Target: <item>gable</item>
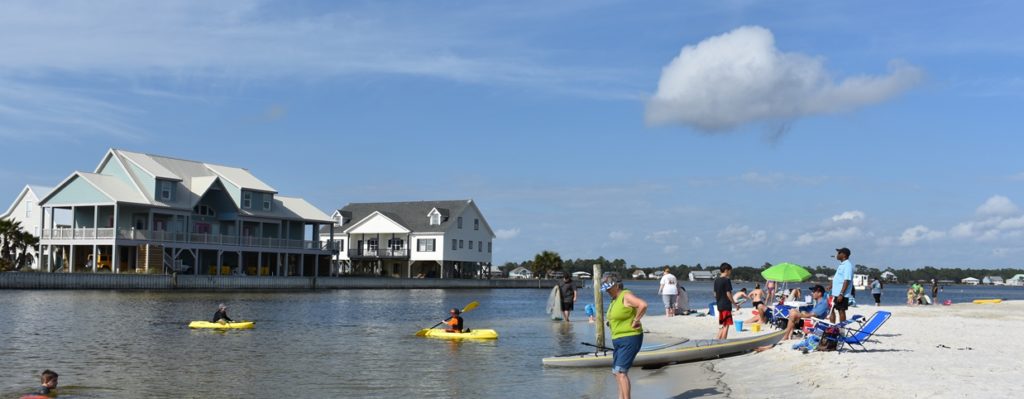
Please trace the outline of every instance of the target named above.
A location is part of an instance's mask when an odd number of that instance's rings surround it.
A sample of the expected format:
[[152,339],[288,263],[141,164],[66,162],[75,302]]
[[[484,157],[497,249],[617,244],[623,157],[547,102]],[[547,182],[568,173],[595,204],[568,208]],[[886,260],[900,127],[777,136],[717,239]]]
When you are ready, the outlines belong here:
[[85,204],[112,203],[113,200],[79,175],[75,175],[67,183],[56,189],[51,194],[46,201],[46,205],[68,205]]
[[374,212],[345,231],[346,234],[366,234],[389,233],[398,233],[405,234],[411,231],[399,223],[379,212]]

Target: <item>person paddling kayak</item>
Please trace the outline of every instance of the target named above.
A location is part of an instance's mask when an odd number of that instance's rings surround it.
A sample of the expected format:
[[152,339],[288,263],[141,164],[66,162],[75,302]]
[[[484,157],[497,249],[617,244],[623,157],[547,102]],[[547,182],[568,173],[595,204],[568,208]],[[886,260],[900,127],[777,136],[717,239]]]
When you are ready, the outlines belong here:
[[463,332],[463,320],[461,316],[460,317],[461,311],[455,307],[450,310],[450,316],[445,322],[448,326],[445,331],[448,332],[456,332],[460,333]]
[[227,315],[227,306],[224,304],[219,304],[218,308],[211,321],[212,323],[226,324],[226,322],[230,322],[234,321]]

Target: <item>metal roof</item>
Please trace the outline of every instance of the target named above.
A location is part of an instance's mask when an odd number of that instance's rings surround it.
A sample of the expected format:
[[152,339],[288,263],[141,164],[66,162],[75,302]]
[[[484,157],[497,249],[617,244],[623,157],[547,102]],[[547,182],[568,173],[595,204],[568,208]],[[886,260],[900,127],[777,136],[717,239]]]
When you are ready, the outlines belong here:
[[[444,215],[460,215],[472,200],[448,200],[443,201],[386,202],[376,203],[351,203],[340,209],[343,215],[347,212],[351,213],[351,218],[346,217],[345,222],[342,226],[333,225],[337,236],[354,224],[361,221],[374,212],[379,212],[415,233],[430,232],[443,232],[455,222],[454,218],[443,219],[439,225],[430,225],[428,215],[435,207]],[[326,226],[320,229],[322,234],[330,234],[330,227]]]

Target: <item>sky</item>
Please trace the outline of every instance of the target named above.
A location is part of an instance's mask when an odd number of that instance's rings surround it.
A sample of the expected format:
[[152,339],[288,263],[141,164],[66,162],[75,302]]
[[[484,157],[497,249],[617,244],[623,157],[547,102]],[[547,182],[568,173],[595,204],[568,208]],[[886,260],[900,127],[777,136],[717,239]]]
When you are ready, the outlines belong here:
[[494,263],[526,261],[542,250],[554,250],[564,258],[618,257],[638,266],[731,262],[735,267],[787,261],[811,266],[834,264],[835,247],[850,247],[853,262],[874,267],[1020,267],[1024,248],[1024,164],[1021,160],[1024,87],[1024,29],[1018,20],[1024,5],[1014,2],[956,1],[764,2],[727,0],[674,2],[521,0],[506,2],[476,1],[233,1],[229,2],[9,1],[0,6],[0,197],[12,201],[25,184],[56,185],[74,171],[93,171],[108,147],[247,168],[285,196],[301,196],[328,213],[350,202],[474,199],[495,231]]

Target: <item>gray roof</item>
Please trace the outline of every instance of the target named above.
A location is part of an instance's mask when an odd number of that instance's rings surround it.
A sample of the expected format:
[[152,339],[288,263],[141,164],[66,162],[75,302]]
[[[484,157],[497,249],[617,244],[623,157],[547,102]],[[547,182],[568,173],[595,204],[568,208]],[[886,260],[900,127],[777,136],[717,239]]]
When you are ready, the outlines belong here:
[[[413,232],[442,232],[455,222],[454,218],[444,219],[450,215],[459,215],[473,200],[448,200],[444,201],[387,202],[381,203],[351,203],[338,210],[345,218],[345,223],[340,226],[334,225],[334,235],[339,235],[354,224],[362,220],[374,212],[379,212]],[[429,224],[428,215],[433,208],[438,208],[443,216],[440,225],[433,226]],[[320,234],[330,234],[329,227],[325,226],[320,229]]]

